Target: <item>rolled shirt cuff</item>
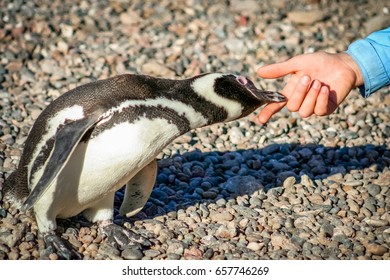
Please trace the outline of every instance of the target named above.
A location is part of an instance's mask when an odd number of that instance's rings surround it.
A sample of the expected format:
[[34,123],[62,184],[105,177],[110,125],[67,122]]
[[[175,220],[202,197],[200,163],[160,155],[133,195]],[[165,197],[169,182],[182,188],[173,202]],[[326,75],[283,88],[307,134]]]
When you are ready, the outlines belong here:
[[359,89],[363,97],[367,98],[369,96],[374,92],[378,90],[386,84],[389,80],[385,67],[374,47],[372,45],[368,40],[361,39],[356,41],[349,45],[347,52],[357,63],[362,73],[364,80],[364,85],[359,87]]

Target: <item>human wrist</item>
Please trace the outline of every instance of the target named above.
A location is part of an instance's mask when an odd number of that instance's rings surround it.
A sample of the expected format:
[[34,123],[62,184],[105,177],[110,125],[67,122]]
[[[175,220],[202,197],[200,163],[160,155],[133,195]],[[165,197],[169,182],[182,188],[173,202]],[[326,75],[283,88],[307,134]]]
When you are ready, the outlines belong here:
[[357,87],[364,85],[364,80],[363,75],[359,67],[358,63],[354,60],[352,56],[347,53],[343,52],[345,53],[341,53],[337,54],[343,63],[354,73],[355,77],[355,82],[354,86]]

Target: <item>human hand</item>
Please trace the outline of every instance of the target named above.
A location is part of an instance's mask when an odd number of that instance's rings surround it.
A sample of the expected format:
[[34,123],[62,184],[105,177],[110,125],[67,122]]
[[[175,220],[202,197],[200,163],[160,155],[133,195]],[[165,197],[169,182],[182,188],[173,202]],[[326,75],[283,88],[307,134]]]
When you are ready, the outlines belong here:
[[290,112],[299,112],[300,116],[305,118],[314,114],[322,116],[331,114],[347,96],[353,87],[363,85],[363,77],[357,64],[348,54],[344,53],[332,54],[324,52],[319,52],[315,53],[299,55],[284,62],[269,65],[259,68],[257,72],[260,77],[265,78],[278,78],[290,74],[291,76],[281,93],[287,97],[288,101],[279,103],[271,103],[265,106],[258,115],[257,118],[260,123],[266,123],[277,111],[278,113],[285,105]]

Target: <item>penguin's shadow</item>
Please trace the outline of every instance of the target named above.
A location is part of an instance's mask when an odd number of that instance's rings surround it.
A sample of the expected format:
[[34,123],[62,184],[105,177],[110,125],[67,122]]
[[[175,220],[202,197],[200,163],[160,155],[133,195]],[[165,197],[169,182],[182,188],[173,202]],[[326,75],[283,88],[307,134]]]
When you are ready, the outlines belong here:
[[[226,200],[244,194],[246,190],[234,185],[241,184],[245,185],[248,179],[262,183],[257,186],[267,192],[272,189],[282,190],[284,180],[289,177],[294,177],[297,183],[301,183],[303,176],[310,178],[316,187],[316,180],[326,179],[335,174],[345,175],[354,170],[361,171],[367,168],[371,168],[379,173],[390,166],[390,150],[385,146],[366,145],[351,147],[329,147],[313,144],[302,145],[294,143],[288,144],[272,144],[262,149],[254,149],[219,152],[202,152],[198,150],[181,154],[159,160],[158,164],[159,168],[155,185],[150,198],[140,213],[130,218],[123,217],[118,215],[118,210],[121,204],[123,196],[123,189],[117,192],[115,202],[115,215],[117,222],[132,221],[143,219],[149,219],[192,206],[198,203],[214,203],[222,197]],[[247,190],[247,195],[252,195],[257,189],[252,187]],[[328,184],[332,183],[330,177]],[[358,175],[355,180],[360,180]]]

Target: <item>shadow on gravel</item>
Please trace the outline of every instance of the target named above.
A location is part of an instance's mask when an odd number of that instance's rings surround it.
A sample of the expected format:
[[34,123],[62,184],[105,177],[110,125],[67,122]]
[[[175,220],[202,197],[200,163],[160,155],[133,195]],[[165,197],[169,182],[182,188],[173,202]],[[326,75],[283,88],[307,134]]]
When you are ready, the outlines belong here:
[[[330,185],[336,182],[341,188],[345,183],[353,186],[362,185],[359,181],[363,178],[362,171],[367,178],[377,178],[379,173],[390,166],[390,150],[385,146],[368,145],[351,147],[328,147],[312,144],[303,145],[291,143],[292,144],[272,144],[262,149],[254,149],[220,152],[205,152],[195,151],[177,155],[160,160],[158,164],[159,168],[156,183],[150,199],[140,213],[130,219],[131,221],[153,217],[186,208],[197,203],[214,202],[221,198],[227,199],[245,194],[252,195],[257,189],[262,189],[266,192],[271,189],[282,190],[290,183],[308,183],[300,181],[304,178],[316,187],[320,184],[325,185]],[[123,196],[123,189],[117,193],[115,204],[116,215]],[[118,216],[118,222],[123,221],[123,217]]]
[[[186,211],[189,207],[194,206],[201,211],[207,211],[207,204],[216,203],[221,199],[227,200],[246,194],[250,196],[261,189],[267,192],[272,189],[272,196],[276,193],[282,194],[284,190],[298,183],[312,185],[309,197],[313,189],[319,187],[323,188],[335,184],[341,188],[345,185],[363,187],[362,180],[374,181],[383,186],[390,186],[390,150],[385,146],[368,145],[351,147],[328,147],[313,144],[301,145],[293,144],[272,144],[262,149],[254,149],[219,152],[208,152],[194,151],[159,160],[157,180],[151,196],[142,211],[130,218],[119,216],[118,211],[123,199],[123,189],[116,193],[115,202],[115,222],[119,225],[129,222],[141,221],[167,214],[172,218],[180,215],[179,209]],[[92,223],[86,221],[82,214],[68,219],[58,219],[58,232],[66,232],[68,228],[97,227]],[[244,207],[234,208],[243,215],[251,215],[252,209]],[[137,230],[146,236],[154,237],[146,230]],[[320,208],[325,211],[331,211],[331,209]],[[310,206],[311,210],[320,209]],[[270,196],[262,194],[263,198]],[[253,201],[249,200],[251,206]]]
[[[176,154],[171,157],[158,160],[158,172],[156,182],[150,198],[141,212],[129,218],[118,215],[119,208],[123,200],[124,188],[116,193],[114,209],[115,213],[115,222],[119,224],[157,217],[172,212],[176,212],[180,209],[185,209],[198,203],[205,204],[213,203],[222,198],[227,201],[240,195],[250,195],[261,189],[267,192],[272,189],[281,194],[289,184],[284,181],[288,180],[293,183],[312,184],[315,189],[320,184],[329,186],[335,183],[342,187],[347,184],[352,186],[363,185],[359,182],[363,178],[362,171],[366,178],[376,179],[385,168],[390,169],[390,150],[385,146],[366,145],[351,147],[326,147],[322,145],[309,144],[305,145],[291,143],[289,144],[272,144],[262,149],[254,149],[219,152],[202,152],[198,150],[182,154]],[[60,227],[73,227],[77,224],[84,226],[93,226],[81,215],[72,218],[58,221]],[[390,178],[385,176],[384,180],[390,185]],[[302,182],[303,178],[310,182]]]

